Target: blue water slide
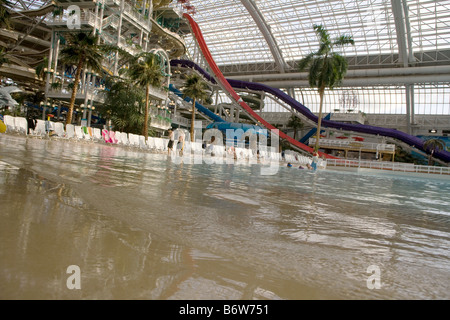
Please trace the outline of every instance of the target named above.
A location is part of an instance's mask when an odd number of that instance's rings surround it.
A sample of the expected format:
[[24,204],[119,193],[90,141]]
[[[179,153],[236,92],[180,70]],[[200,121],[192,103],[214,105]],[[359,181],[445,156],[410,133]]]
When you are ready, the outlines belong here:
[[[430,154],[430,151],[424,147],[424,140],[395,129],[384,128],[360,124],[342,123],[329,120],[323,120],[321,124],[325,127],[332,128],[340,130],[349,131],[392,138],[402,142],[425,153]],[[317,123],[318,117],[306,107],[279,89],[268,86],[263,84],[237,80],[226,79],[233,88],[257,91],[263,91],[271,94],[278,98],[312,121]],[[199,66],[192,61],[184,60],[171,60],[171,66],[177,66],[177,65],[195,70],[204,76],[208,80],[213,83],[216,83],[215,79]],[[450,164],[450,152],[440,150],[436,149],[433,155],[436,158]]]
[[[211,111],[207,108],[200,104],[201,103],[196,102],[195,108],[196,106],[197,110],[201,112],[211,119],[215,122],[226,122],[225,120]],[[178,96],[182,98],[187,102],[192,103],[193,100],[189,97],[183,98],[183,93],[179,90],[172,84],[169,85],[169,89],[173,92]]]
[[[317,132],[317,128],[312,128],[303,138],[299,140],[301,143],[305,143]],[[331,118],[331,113],[322,119],[326,120],[330,120]],[[321,130],[321,134],[323,132],[325,132]]]
[[209,124],[206,129],[217,129],[221,131],[226,133],[227,130],[231,130],[235,131],[240,129],[241,131],[245,133],[249,131],[250,131],[256,134],[261,135],[268,136],[267,130],[266,130],[259,126],[255,125],[248,124],[242,123],[219,122],[218,122],[214,122],[216,123]]

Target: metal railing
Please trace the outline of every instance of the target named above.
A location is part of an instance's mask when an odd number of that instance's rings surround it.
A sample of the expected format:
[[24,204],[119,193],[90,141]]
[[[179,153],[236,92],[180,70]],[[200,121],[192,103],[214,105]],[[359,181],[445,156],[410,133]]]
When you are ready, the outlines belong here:
[[[79,17],[78,17],[81,25],[83,25],[87,24],[93,27],[95,24],[100,27],[100,17],[96,17],[95,13],[94,13],[90,11],[81,11]],[[70,19],[70,17],[69,12],[64,12],[64,14],[60,15],[53,16],[49,16],[47,20],[46,19],[46,24],[50,25],[54,25],[67,24],[67,23]]]
[[333,167],[360,168],[395,171],[396,172],[401,172],[422,173],[429,174],[450,175],[450,167],[425,166],[421,165],[416,165],[408,163],[389,162],[371,161],[345,160],[346,159],[327,159],[327,167]]
[[119,17],[113,14],[104,19],[103,20],[102,24],[102,28],[107,28],[105,27],[111,26],[116,29],[118,28],[119,24]]
[[119,41],[118,43],[119,47],[133,55],[138,55],[142,50],[137,47],[135,43],[129,43],[125,37],[121,36],[119,37]]
[[145,17],[145,16],[140,13],[134,8],[130,4],[126,3],[124,5],[124,13],[125,13],[136,23],[149,30],[148,31],[152,30],[151,29],[151,25]]
[[179,124],[183,125],[187,127],[190,126],[191,121],[190,120],[178,115],[171,114],[170,117],[171,118],[173,123]]
[[[349,140],[340,140],[320,139],[320,147],[331,147],[354,148],[358,148],[371,150],[378,151],[387,151],[394,152],[396,147],[395,145],[391,144],[381,144],[375,143],[361,142]],[[309,141],[310,146],[315,144],[316,140],[315,138],[310,138]]]

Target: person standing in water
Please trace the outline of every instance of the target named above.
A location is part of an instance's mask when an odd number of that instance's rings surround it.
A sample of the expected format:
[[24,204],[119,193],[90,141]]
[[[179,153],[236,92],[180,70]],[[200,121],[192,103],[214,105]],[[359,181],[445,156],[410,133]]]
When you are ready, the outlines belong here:
[[178,151],[179,149],[179,155],[182,156],[183,156],[183,154],[185,143],[185,134],[181,131],[179,134],[177,148]]
[[313,153],[313,157],[312,161],[311,166],[315,172],[317,169],[317,167],[319,159],[319,155],[317,151]]
[[206,153],[211,155],[213,157],[215,156],[214,151],[215,140],[215,136],[212,136],[211,139],[210,143],[206,149]]
[[173,150],[174,140],[174,133],[172,129],[170,129],[168,130],[169,136],[168,151],[168,155],[172,155],[171,154]]

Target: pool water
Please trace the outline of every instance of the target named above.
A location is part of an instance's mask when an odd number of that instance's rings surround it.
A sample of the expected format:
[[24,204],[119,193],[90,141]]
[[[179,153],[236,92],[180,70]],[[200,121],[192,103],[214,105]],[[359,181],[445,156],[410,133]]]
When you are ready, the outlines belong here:
[[[276,175],[262,176],[260,165],[202,164],[175,163],[164,154],[155,154],[121,147],[82,142],[44,140],[0,134],[0,298],[9,299],[328,299],[450,299],[450,197],[450,182],[325,171],[312,172],[281,166]],[[67,266],[79,266],[81,277],[81,290],[70,290],[67,286]],[[379,268],[380,289],[369,289],[368,280],[372,275],[367,269],[372,266]]]

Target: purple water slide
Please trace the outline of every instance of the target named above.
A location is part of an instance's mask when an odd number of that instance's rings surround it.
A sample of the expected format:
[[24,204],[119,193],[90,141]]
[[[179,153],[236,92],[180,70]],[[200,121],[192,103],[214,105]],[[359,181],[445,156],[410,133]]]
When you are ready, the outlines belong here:
[[[341,130],[388,137],[398,140],[412,147],[427,153],[427,155],[431,152],[424,147],[424,140],[397,130],[360,124],[354,124],[344,123],[328,120],[322,120],[322,125],[325,127]],[[302,115],[316,123],[319,118],[306,107],[279,89],[268,86],[260,83],[256,83],[237,80],[227,79],[227,80],[233,88],[240,89],[247,89],[255,91],[263,91],[271,94],[287,104],[302,114]],[[212,83],[216,83],[215,78],[195,63],[187,60],[172,60],[170,65],[174,66],[178,65],[187,68],[193,69],[203,75],[206,79]],[[446,151],[435,150],[434,157],[446,162],[450,164],[450,153]]]

